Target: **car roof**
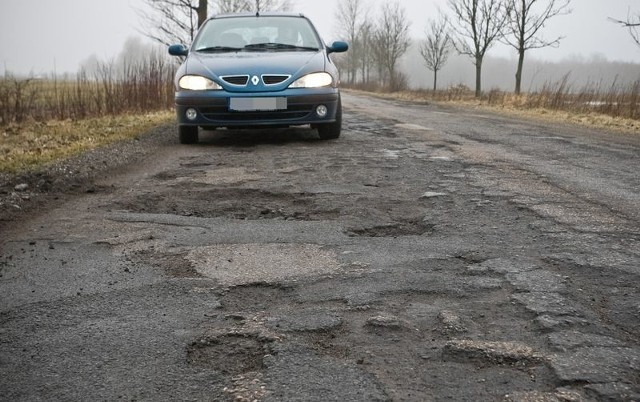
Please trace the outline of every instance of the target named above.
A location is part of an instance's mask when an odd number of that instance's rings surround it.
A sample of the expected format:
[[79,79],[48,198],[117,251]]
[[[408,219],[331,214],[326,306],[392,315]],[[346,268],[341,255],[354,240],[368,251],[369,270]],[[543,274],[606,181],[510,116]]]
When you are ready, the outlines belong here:
[[306,18],[304,14],[300,13],[275,12],[274,12],[263,12],[259,13],[236,13],[218,14],[211,17],[209,19],[231,18],[244,17],[291,17]]

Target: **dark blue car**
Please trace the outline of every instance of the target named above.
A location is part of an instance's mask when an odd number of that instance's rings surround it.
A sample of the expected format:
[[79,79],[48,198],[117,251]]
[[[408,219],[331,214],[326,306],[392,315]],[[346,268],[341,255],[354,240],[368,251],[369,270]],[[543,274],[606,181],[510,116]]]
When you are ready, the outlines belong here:
[[212,129],[219,128],[285,127],[299,125],[310,125],[318,130],[321,139],[334,139],[340,136],[342,114],[338,71],[330,57],[331,53],[347,51],[348,45],[343,42],[335,42],[330,46],[325,45],[310,20],[300,14],[243,14],[221,15],[210,18],[203,24],[190,48],[175,44],[168,49],[171,55],[187,57],[175,75],[176,92],[175,100],[181,144],[198,142],[198,128]]

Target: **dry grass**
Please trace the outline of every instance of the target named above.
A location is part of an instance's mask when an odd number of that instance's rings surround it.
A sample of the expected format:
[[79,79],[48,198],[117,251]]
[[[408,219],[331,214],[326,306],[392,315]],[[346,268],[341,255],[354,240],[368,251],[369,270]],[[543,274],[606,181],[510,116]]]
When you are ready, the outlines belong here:
[[61,80],[56,77],[47,79],[19,78],[6,74],[0,81],[0,172],[11,172],[33,169],[43,164],[121,140],[135,137],[158,125],[174,119],[174,114],[169,111],[174,101],[173,78],[175,67],[164,54],[153,52],[134,63],[124,63],[118,67],[113,63],[99,63],[95,71],[90,75],[81,70],[73,80]]
[[130,113],[143,113],[171,108],[174,101],[173,77],[175,72],[175,65],[168,61],[164,54],[152,53],[134,63],[126,63],[117,66],[113,63],[99,63],[91,74],[81,70],[73,80],[61,80],[54,76],[47,79],[19,78],[8,75],[0,79],[0,126],[34,120],[44,122],[51,120],[82,119]]
[[173,121],[175,117],[173,111],[163,111],[136,115],[128,114],[79,120],[52,120],[45,122],[14,123],[0,128],[0,172],[13,172],[32,169],[49,162],[70,157],[79,153],[118,141],[137,137],[155,126]]
[[417,102],[432,102],[457,105],[529,118],[562,123],[569,123],[630,133],[640,134],[640,80],[629,88],[610,87],[607,91],[602,91],[597,87],[588,87],[579,92],[573,93],[563,82],[553,85],[546,86],[540,92],[518,95],[497,90],[490,91],[481,98],[475,98],[473,91],[463,86],[452,87],[443,91],[411,90],[395,92],[384,91],[362,92],[384,98]]

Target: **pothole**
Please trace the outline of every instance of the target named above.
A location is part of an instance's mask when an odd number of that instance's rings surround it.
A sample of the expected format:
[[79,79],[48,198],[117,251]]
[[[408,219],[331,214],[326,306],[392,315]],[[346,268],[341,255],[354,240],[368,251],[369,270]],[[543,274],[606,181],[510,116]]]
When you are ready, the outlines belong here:
[[341,326],[343,321],[341,317],[333,312],[318,310],[305,310],[272,317],[267,320],[267,326],[275,330],[290,332],[328,332]]
[[301,221],[333,220],[339,218],[339,210],[323,208],[317,204],[316,195],[305,193],[277,193],[256,189],[229,188],[215,189],[190,188],[177,193],[174,189],[168,189],[163,193],[147,194],[136,198],[128,202],[122,202],[116,207],[134,212],[180,215],[208,218],[224,217],[234,219],[252,220],[269,219],[281,219]]
[[141,262],[149,262],[155,266],[164,269],[167,275],[176,278],[196,278],[203,277],[195,269],[192,263],[186,259],[185,254],[176,254],[158,253],[151,251],[141,251],[135,254],[137,260]]
[[[247,310],[252,311],[262,311],[268,308],[281,303],[283,299],[291,297],[293,288],[287,287],[280,284],[255,283],[243,285],[235,286],[223,295],[222,304],[227,306],[231,306],[238,311],[243,311]],[[243,314],[239,314],[236,318],[243,321],[247,318]]]
[[368,227],[354,228],[348,229],[345,233],[351,237],[393,237],[419,235],[433,232],[434,228],[434,225],[418,220],[420,221],[411,221],[399,222],[381,225],[376,225]]
[[237,375],[254,371],[259,371],[263,366],[263,357],[270,352],[269,347],[270,340],[255,334],[237,333],[221,334],[214,337],[205,337],[194,342],[187,347],[187,355],[188,363],[196,366],[215,370],[227,375]]

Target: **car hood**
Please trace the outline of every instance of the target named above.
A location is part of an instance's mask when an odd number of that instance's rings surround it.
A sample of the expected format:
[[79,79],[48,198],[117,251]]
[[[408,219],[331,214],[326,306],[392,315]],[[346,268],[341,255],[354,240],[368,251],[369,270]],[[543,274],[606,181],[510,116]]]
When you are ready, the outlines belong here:
[[213,79],[228,90],[236,92],[242,92],[244,88],[230,87],[219,77],[227,76],[246,75],[250,77],[266,75],[289,75],[292,77],[280,84],[265,87],[261,81],[259,85],[247,85],[246,90],[253,92],[262,90],[269,91],[283,89],[303,75],[314,72],[325,71],[325,55],[323,51],[311,52],[289,51],[281,52],[259,52],[191,53],[186,60],[185,74],[202,75]]

